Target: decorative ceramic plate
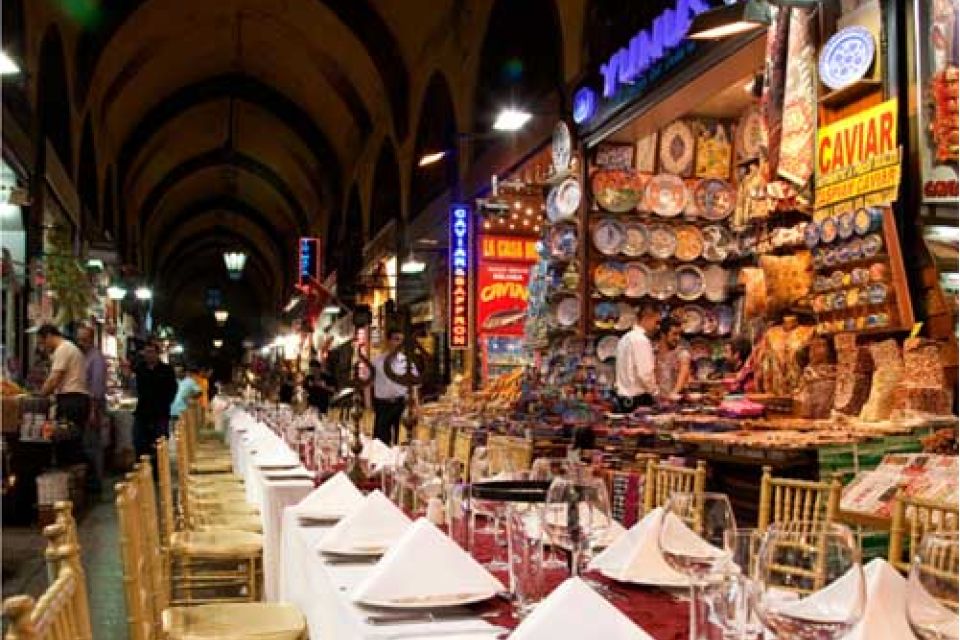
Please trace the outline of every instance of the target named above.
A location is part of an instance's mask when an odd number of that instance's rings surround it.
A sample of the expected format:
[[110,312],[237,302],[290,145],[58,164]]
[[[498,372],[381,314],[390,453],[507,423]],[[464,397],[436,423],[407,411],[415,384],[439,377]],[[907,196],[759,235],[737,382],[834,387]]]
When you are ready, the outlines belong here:
[[597,266],[594,271],[594,283],[598,291],[603,295],[609,297],[616,297],[622,295],[626,288],[627,282],[624,264],[616,262],[607,262]]
[[634,298],[639,298],[647,294],[649,290],[649,270],[643,263],[635,262],[631,262],[626,265],[625,271],[627,284],[624,293],[627,297]]
[[718,305],[715,309],[718,319],[718,335],[726,335],[730,334],[733,328],[735,316],[733,308],[728,305]]
[[548,236],[549,242],[549,256],[556,259],[568,260],[574,258],[576,255],[578,243],[576,228],[571,225],[560,225],[552,228]]
[[837,237],[837,228],[836,219],[832,217],[823,220],[821,224],[821,241],[828,244],[833,242]]
[[702,228],[702,233],[703,238],[703,257],[709,261],[714,262],[721,262],[726,259],[729,254],[731,243],[733,239],[729,232],[725,227],[718,225],[713,225]]
[[623,224],[612,218],[604,218],[599,221],[594,228],[592,236],[594,245],[602,254],[610,256],[615,255],[619,252],[626,236],[626,234]]
[[665,265],[649,271],[649,292],[651,296],[660,300],[665,300],[675,296],[677,289],[677,280],[675,271]]
[[754,105],[743,114],[736,132],[737,140],[742,159],[748,159],[758,157],[761,151],[762,147],[766,146],[766,142],[764,132],[763,119],[759,109]]
[[861,26],[850,26],[840,30],[828,40],[821,53],[819,63],[820,80],[831,89],[838,90],[862,79],[873,64],[876,49],[873,34],[867,29]]
[[648,237],[647,228],[641,223],[632,222],[625,225],[625,238],[620,249],[623,254],[632,257],[638,257],[642,255],[647,251],[648,243]]
[[881,304],[886,301],[888,290],[886,285],[881,283],[876,283],[869,286],[869,300],[871,304]]
[[704,322],[702,332],[705,335],[715,335],[717,331],[719,322],[718,315],[715,309],[708,308],[704,310]]
[[680,315],[679,319],[682,324],[683,333],[688,334],[696,334],[701,333],[704,323],[704,310],[700,307],[696,305],[686,305],[680,309]]
[[727,181],[714,178],[709,178],[701,181],[694,192],[693,196],[700,214],[704,218],[713,221],[717,221],[725,219],[732,213],[736,205],[736,191]]
[[598,204],[605,210],[618,213],[632,210],[638,205],[644,193],[645,177],[634,170],[597,170],[592,176],[591,183],[593,194]]
[[727,298],[727,288],[729,276],[728,271],[718,265],[714,264],[707,267],[703,270],[704,274],[705,291],[704,292],[706,299],[712,302],[721,302]]
[[696,265],[684,265],[676,268],[677,286],[677,296],[683,300],[687,301],[691,301],[696,299],[703,295],[705,288],[705,280],[703,272]]
[[806,225],[804,232],[804,242],[807,247],[811,249],[817,246],[820,240],[820,227],[816,222],[812,221]]
[[562,219],[569,219],[575,215],[579,207],[582,197],[582,190],[579,182],[576,178],[570,177],[563,181],[557,188],[556,203],[557,210]]
[[688,199],[688,192],[682,179],[674,175],[666,174],[659,174],[651,179],[646,188],[645,197],[646,208],[664,217],[674,217],[683,211]]
[[837,234],[840,239],[845,240],[851,237],[854,233],[854,213],[851,211],[839,215],[837,218]]
[[871,232],[879,229],[882,223],[882,214],[880,209],[872,208],[861,208],[856,211],[854,221],[855,232],[860,236],[864,236]]
[[694,260],[702,255],[703,247],[703,238],[701,232],[697,227],[690,225],[686,225],[677,228],[675,233],[677,244],[675,254],[678,259],[689,262]]
[[670,124],[661,131],[660,164],[663,171],[678,175],[687,175],[691,172],[695,153],[695,136],[690,124],[680,119]]
[[616,326],[619,316],[619,308],[616,303],[604,301],[599,303],[594,306],[594,325],[600,329],[612,329]]
[[575,296],[571,296],[565,298],[558,303],[556,310],[556,316],[558,324],[563,327],[570,327],[576,324],[579,320],[581,307],[579,298]]
[[648,252],[654,257],[660,259],[667,259],[674,255],[677,248],[677,238],[673,228],[667,225],[658,224],[648,227],[648,237],[649,243]]
[[563,173],[569,169],[572,155],[572,140],[569,128],[565,122],[561,120],[554,127],[552,138],[551,152],[553,167],[555,173]]
[[883,245],[883,242],[881,238],[878,234],[870,234],[864,238],[862,245],[864,257],[871,258],[879,253]]
[[554,186],[548,193],[546,200],[546,213],[548,218],[551,223],[555,223],[563,221],[564,219],[561,215],[557,207],[557,195],[559,186]]
[[[618,306],[618,318],[615,329],[619,331],[626,331],[632,328],[636,321],[636,311],[633,306],[625,302],[621,302]],[[628,288],[629,286],[629,275],[628,277]]]
[[609,335],[600,339],[597,344],[596,350],[597,356],[600,361],[606,361],[616,356],[619,340],[617,336]]

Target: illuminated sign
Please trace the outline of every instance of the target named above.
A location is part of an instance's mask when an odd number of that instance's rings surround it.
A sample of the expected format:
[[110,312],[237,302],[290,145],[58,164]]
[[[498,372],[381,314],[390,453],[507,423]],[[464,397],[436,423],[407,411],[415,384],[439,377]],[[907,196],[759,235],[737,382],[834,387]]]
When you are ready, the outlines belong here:
[[597,96],[595,91],[589,87],[582,87],[574,94],[572,115],[573,119],[576,124],[581,124],[588,121],[595,115],[597,108]]
[[469,348],[470,344],[469,318],[471,302],[470,277],[472,231],[470,209],[464,204],[455,204],[450,207],[450,239],[449,244],[450,258],[449,281],[449,321],[450,349],[461,350]]
[[600,72],[603,78],[603,97],[608,98],[613,97],[621,85],[629,85],[665,56],[669,50],[679,45],[686,35],[695,16],[711,9],[706,0],[677,0],[674,9],[667,9],[657,16],[649,27],[641,30],[630,40],[629,45],[615,52],[605,64],[601,65]]
[[300,237],[299,244],[298,281],[300,286],[305,286],[312,280],[319,282],[321,275],[321,249],[319,239],[314,237]]
[[539,257],[537,250],[537,239],[506,236],[481,235],[479,244],[480,252],[479,257],[481,261],[489,260],[496,261],[521,261],[529,264],[538,261]]

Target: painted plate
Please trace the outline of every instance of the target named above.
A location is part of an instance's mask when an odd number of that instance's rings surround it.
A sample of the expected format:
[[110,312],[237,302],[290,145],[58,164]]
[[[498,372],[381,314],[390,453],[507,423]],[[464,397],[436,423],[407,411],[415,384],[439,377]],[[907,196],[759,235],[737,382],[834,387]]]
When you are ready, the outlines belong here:
[[571,225],[560,225],[552,228],[548,236],[549,244],[549,256],[556,259],[570,260],[576,256],[578,244],[577,232],[575,227]]
[[873,34],[867,29],[861,26],[851,26],[840,30],[828,40],[821,53],[819,63],[819,72],[822,83],[835,91],[861,80],[873,65],[876,48]]
[[854,233],[854,220],[855,216],[854,212],[850,211],[839,215],[837,218],[837,234],[840,239],[845,240],[850,238]]
[[883,245],[883,242],[881,238],[878,234],[870,234],[864,238],[862,245],[863,255],[867,258],[871,258],[879,253]]
[[706,219],[713,221],[725,220],[733,211],[736,204],[736,190],[725,180],[713,178],[701,180],[695,191],[693,197],[700,215]]
[[731,333],[734,323],[734,311],[732,307],[728,305],[719,305],[714,309],[717,313],[718,323],[718,327],[717,331],[718,335],[727,335]]
[[567,219],[562,216],[557,205],[557,196],[559,188],[559,185],[552,188],[548,193],[546,200],[546,213],[548,218],[551,223],[556,223],[561,222]]
[[597,266],[594,271],[594,283],[598,291],[603,295],[609,297],[616,297],[622,295],[626,288],[627,282],[625,268],[622,263],[614,262],[607,262]]
[[651,270],[649,274],[649,292],[651,296],[660,300],[666,300],[676,295],[677,289],[677,278],[674,270],[665,265],[659,267]]
[[617,336],[609,335],[600,339],[597,344],[596,350],[597,356],[600,361],[608,361],[616,356],[619,339]]
[[703,270],[704,274],[705,289],[704,292],[706,299],[712,302],[721,302],[726,299],[728,286],[729,274],[725,269],[718,265],[713,264]]
[[647,294],[649,290],[650,280],[650,274],[649,270],[643,263],[635,262],[631,262],[626,265],[625,271],[627,284],[624,293],[627,297],[634,298],[639,298]]
[[648,234],[647,229],[643,224],[634,222],[625,225],[625,238],[620,249],[623,254],[632,257],[638,257],[642,255],[647,251],[648,245]]
[[569,219],[575,215],[579,207],[582,197],[582,190],[579,182],[576,178],[570,177],[563,181],[557,189],[556,202],[556,207],[558,212],[562,219]]
[[712,225],[703,228],[701,233],[703,237],[703,257],[707,260],[713,262],[721,262],[726,259],[729,254],[733,239],[730,233],[725,227],[718,225]]
[[[636,311],[633,306],[625,302],[621,302],[618,306],[618,317],[615,329],[619,331],[626,331],[632,328],[636,321]],[[628,277],[628,289],[629,287],[629,275]]]
[[677,237],[672,227],[661,224],[653,225],[648,228],[648,235],[649,243],[648,252],[654,257],[660,259],[667,259],[674,255],[677,248]]
[[678,175],[688,175],[692,172],[695,150],[695,138],[693,130],[689,123],[681,120],[677,120],[670,124],[661,131],[660,162],[661,170]]
[[837,226],[836,219],[832,217],[823,220],[821,224],[821,239],[823,242],[828,244],[833,242],[837,237]]
[[700,307],[696,305],[687,305],[680,309],[679,319],[683,326],[682,329],[684,334],[698,334],[702,332],[704,321],[704,310]]
[[612,302],[605,301],[599,303],[594,306],[594,325],[600,329],[612,329],[616,326],[619,316],[619,308],[617,304]]
[[559,325],[565,327],[570,327],[576,324],[580,317],[580,309],[581,307],[579,298],[575,296],[571,296],[563,299],[558,304],[556,310],[556,317]]
[[646,188],[645,197],[646,208],[664,217],[673,217],[681,213],[685,208],[689,195],[686,187],[682,179],[674,175],[666,174],[659,174],[651,179]]
[[701,256],[703,249],[703,238],[699,228],[691,225],[685,225],[676,229],[677,247],[675,253],[676,257],[681,260],[687,262],[695,260]]
[[816,222],[810,221],[806,226],[804,233],[804,242],[807,247],[811,249],[817,246],[820,240],[820,227]]
[[603,254],[609,256],[615,255],[619,252],[626,237],[626,233],[623,224],[612,218],[606,218],[599,221],[594,228],[592,236],[595,248]]
[[635,170],[597,170],[593,175],[591,181],[592,192],[598,204],[607,211],[618,213],[632,210],[637,206],[643,196],[646,178]]
[[702,332],[705,335],[715,335],[717,331],[719,322],[717,313],[715,309],[708,308],[704,310],[704,322]]
[[683,300],[687,301],[691,301],[696,299],[703,295],[705,288],[705,278],[703,273],[696,265],[684,265],[676,268],[677,288],[677,296]]
[[556,173],[563,173],[569,169],[572,156],[572,140],[569,128],[565,122],[561,120],[555,126],[553,131],[551,149],[551,154],[554,171]]

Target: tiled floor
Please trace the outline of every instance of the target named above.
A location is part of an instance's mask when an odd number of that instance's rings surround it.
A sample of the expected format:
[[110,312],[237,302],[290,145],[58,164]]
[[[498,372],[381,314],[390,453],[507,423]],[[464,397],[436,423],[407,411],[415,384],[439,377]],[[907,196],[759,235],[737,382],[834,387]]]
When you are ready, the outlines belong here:
[[[86,573],[94,638],[98,640],[125,640],[127,635],[116,511],[112,500],[99,502],[88,509],[79,524],[80,541]],[[4,527],[2,533],[3,597],[23,592],[35,596],[41,594],[47,584],[46,567],[42,557],[45,541],[37,527]]]

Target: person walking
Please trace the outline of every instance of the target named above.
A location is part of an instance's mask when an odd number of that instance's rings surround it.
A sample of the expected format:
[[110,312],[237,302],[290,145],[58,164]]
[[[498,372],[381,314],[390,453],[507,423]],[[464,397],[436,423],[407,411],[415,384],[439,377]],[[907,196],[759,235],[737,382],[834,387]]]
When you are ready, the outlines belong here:
[[374,437],[389,445],[398,444],[400,422],[407,400],[408,388],[391,380],[385,373],[386,359],[391,353],[397,352],[392,368],[395,375],[401,375],[406,372],[406,357],[397,351],[403,343],[403,332],[391,329],[388,333],[388,342],[385,350],[372,361],[374,373],[372,406],[375,414]]
[[134,445],[137,457],[144,455],[155,456],[155,442],[157,438],[169,435],[170,409],[177,391],[177,383],[173,367],[160,361],[158,346],[151,341],[143,346],[141,354],[142,360],[135,369],[138,402],[134,414]]
[[78,347],[63,336],[57,327],[51,324],[43,324],[37,331],[38,343],[50,353],[51,361],[51,370],[38,393],[42,396],[54,396],[56,403],[56,418],[58,422],[68,422],[71,427],[71,434],[57,443],[56,450],[57,459],[60,464],[68,464],[81,461],[81,436],[89,418],[90,402],[86,379],[86,370],[84,356]]
[[91,473],[88,474],[88,487],[94,495],[100,495],[104,473],[104,444],[103,431],[106,415],[107,367],[104,356],[95,344],[95,334],[93,328],[84,326],[77,331],[77,343],[84,355],[86,379],[90,400],[89,419],[83,433],[84,451],[92,465]]

